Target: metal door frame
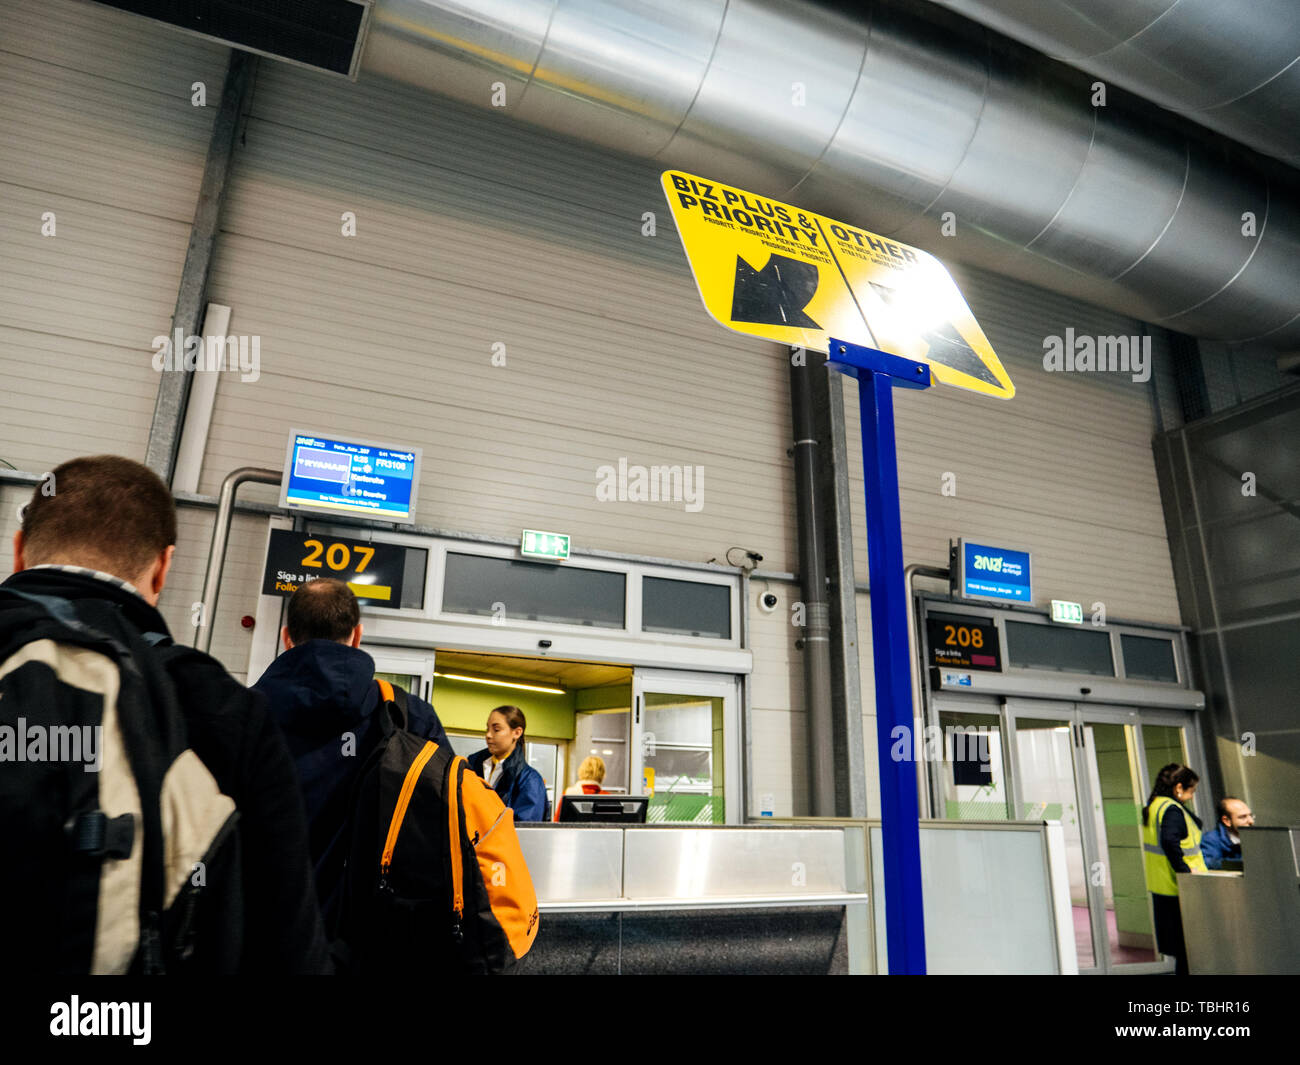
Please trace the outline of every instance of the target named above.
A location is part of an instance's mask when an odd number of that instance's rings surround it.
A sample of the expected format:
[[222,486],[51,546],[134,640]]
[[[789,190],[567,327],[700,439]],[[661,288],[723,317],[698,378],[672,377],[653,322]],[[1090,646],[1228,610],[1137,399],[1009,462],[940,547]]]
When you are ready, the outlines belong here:
[[371,656],[375,663],[375,673],[398,673],[421,677],[420,689],[414,693],[427,702],[431,702],[431,693],[433,684],[436,654],[435,649],[421,649],[365,644],[364,631],[361,649]]
[[738,676],[675,670],[649,669],[634,666],[632,681],[632,710],[630,756],[630,784],[638,794],[644,768],[644,696],[647,692],[659,694],[721,698],[723,702],[723,759],[724,823],[730,825],[744,824],[745,788],[740,747],[739,690]]
[[[929,724],[937,725],[939,712],[997,714],[1000,723],[1010,820],[1023,820],[1017,816],[1023,808],[1022,780],[1018,761],[1016,717],[1059,718],[1069,725],[1084,864],[1085,888],[1093,940],[1094,966],[1079,971],[1089,974],[1172,972],[1172,964],[1163,961],[1112,964],[1105,922],[1105,888],[1092,885],[1090,871],[1093,863],[1102,860],[1109,876],[1109,863],[1102,857],[1092,818],[1094,797],[1088,773],[1086,744],[1082,742],[1080,728],[1088,723],[1135,725],[1134,740],[1141,796],[1149,795],[1151,786],[1146,760],[1143,725],[1182,728],[1188,765],[1204,765],[1204,752],[1194,710],[1139,707],[1118,703],[1095,703],[1021,695],[1000,698],[995,702],[987,696],[932,691],[928,700]],[[940,810],[942,781],[939,771],[930,773],[931,799]],[[1206,823],[1208,801],[1198,787],[1193,811]]]
[[[1093,885],[1091,871],[1100,858],[1100,849],[1092,818],[1094,798],[1087,770],[1086,747],[1082,738],[1082,722],[1078,704],[1070,701],[1013,697],[1003,701],[1003,712],[1014,722],[1023,717],[1062,721],[1069,727],[1071,738],[1071,758],[1075,781],[1076,813],[1082,849],[1085,896],[1090,919],[1090,930],[1093,948],[1093,964],[1086,968],[1080,965],[1080,974],[1103,974],[1111,971],[1105,928],[1104,886]],[[1017,809],[1020,809],[1020,790],[1017,778]],[[1013,747],[1013,758],[1018,762],[1018,747]]]
[[[576,746],[577,738],[577,718],[585,716],[612,716],[625,714],[627,718],[627,739],[622,741],[625,745],[625,753],[627,760],[628,773],[627,786],[622,789],[622,794],[639,794],[631,787],[632,753],[632,730],[633,710],[630,704],[626,709],[618,708],[605,708],[592,710],[582,709],[575,709],[575,738],[569,746]],[[572,760],[566,752],[566,758],[580,766],[583,759],[577,756],[581,753],[575,749],[572,753]],[[609,787],[609,780],[607,776],[604,784]],[[569,763],[566,759],[566,771]]]

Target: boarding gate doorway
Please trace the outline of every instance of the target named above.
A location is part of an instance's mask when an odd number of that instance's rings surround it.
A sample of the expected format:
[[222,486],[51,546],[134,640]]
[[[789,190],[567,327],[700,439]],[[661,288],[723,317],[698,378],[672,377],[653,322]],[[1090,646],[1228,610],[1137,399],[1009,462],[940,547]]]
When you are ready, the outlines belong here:
[[[560,565],[521,559],[517,546],[274,517],[268,519],[268,561],[278,532],[280,569],[268,564],[254,628],[247,674],[255,679],[279,652],[289,577],[304,574],[345,578],[362,600],[363,649],[374,658],[376,673],[433,703],[458,755],[483,749],[486,718],[497,705],[518,705],[528,718],[526,758],[544,779],[553,809],[587,755],[598,755],[606,765],[606,791],[649,795],[648,821],[670,823],[743,824],[745,813],[743,708],[752,659],[746,643],[742,575],[713,566],[657,563],[613,557],[572,558]],[[388,558],[384,580],[370,585],[373,564],[363,572],[349,572],[344,560],[360,556],[359,536],[376,559]]]
[[[531,722],[524,757],[543,777],[552,809],[587,755],[599,757],[606,768],[602,789],[613,794],[649,794],[649,823],[728,824],[728,811],[740,818],[739,796],[730,803],[726,780],[739,776],[739,752],[733,736],[738,694],[736,678],[692,671],[652,669],[519,657],[366,645],[379,677],[419,694],[438,709],[455,752],[464,757],[484,748],[483,729],[476,724],[494,704],[520,704]],[[564,699],[575,704],[566,714]]]
[[[1156,952],[1150,902],[1144,879],[1141,814],[1158,770],[1172,761],[1192,766],[1205,778],[1205,761],[1197,715],[1203,697],[1187,686],[1185,646],[1180,631],[1118,625],[1085,630],[1052,627],[1040,613],[954,603],[950,600],[922,602],[922,615],[944,622],[927,627],[935,640],[945,638],[950,618],[979,618],[987,640],[996,635],[996,670],[927,669],[924,688],[926,721],[942,739],[942,761],[925,763],[932,816],[952,820],[1060,821],[1066,845],[1072,928],[1080,973],[1162,972],[1173,968]],[[1211,796],[1201,787],[1195,795],[1194,811],[1207,827],[1212,821]],[[1071,647],[1079,635],[1091,646]]]

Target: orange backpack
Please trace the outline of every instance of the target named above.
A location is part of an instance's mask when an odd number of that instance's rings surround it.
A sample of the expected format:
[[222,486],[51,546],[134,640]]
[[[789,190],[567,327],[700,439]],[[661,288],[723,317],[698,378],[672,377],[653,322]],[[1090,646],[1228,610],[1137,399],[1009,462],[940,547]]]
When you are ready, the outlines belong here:
[[406,729],[406,692],[380,680],[382,702],[376,714],[383,735],[359,773],[347,829],[350,839],[339,928],[332,930],[343,945],[344,968],[357,973],[502,973],[514,966],[532,947],[540,923],[537,900],[510,810],[461,757]]

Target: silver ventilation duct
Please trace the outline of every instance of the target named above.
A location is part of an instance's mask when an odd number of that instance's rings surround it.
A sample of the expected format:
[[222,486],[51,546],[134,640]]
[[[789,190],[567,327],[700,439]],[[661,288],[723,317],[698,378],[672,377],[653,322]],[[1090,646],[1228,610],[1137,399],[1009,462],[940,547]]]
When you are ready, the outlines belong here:
[[[819,6],[759,0],[377,0],[362,71],[394,78],[488,108],[500,82],[506,112],[551,130],[751,188],[925,248],[944,259],[967,261],[1181,331],[1232,341],[1259,339],[1282,349],[1300,347],[1300,207],[1293,187],[1208,134],[1187,130],[1152,106],[1115,99],[1094,108],[1089,79],[950,13],[914,0],[875,0],[850,18]],[[947,211],[956,219],[956,236],[940,235]]]
[[1093,74],[1263,153],[1295,166],[1300,165],[1300,2],[1293,0],[1028,0],[932,0],[1052,57]]

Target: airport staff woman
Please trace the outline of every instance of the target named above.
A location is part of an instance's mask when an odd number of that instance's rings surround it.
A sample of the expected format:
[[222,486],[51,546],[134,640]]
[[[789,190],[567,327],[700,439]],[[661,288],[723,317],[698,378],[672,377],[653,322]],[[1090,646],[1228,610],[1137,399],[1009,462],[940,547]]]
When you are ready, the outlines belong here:
[[1188,767],[1173,763],[1162,768],[1157,776],[1148,804],[1143,811],[1143,838],[1146,881],[1152,896],[1157,946],[1161,953],[1173,956],[1176,961],[1176,975],[1188,975],[1188,965],[1178,895],[1176,872],[1206,872],[1206,866],[1202,855],[1200,822],[1188,807],[1200,778]]
[[[606,770],[605,762],[599,756],[590,755],[581,762],[578,771],[578,780],[564,791],[564,795],[579,795],[602,794],[602,785]],[[559,822],[562,799],[556,802],[553,819]]]
[[467,760],[471,768],[495,790],[505,805],[513,809],[516,822],[540,822],[546,818],[546,791],[543,777],[525,760],[525,715],[517,706],[505,705],[490,711],[485,731],[486,748],[470,756]]

